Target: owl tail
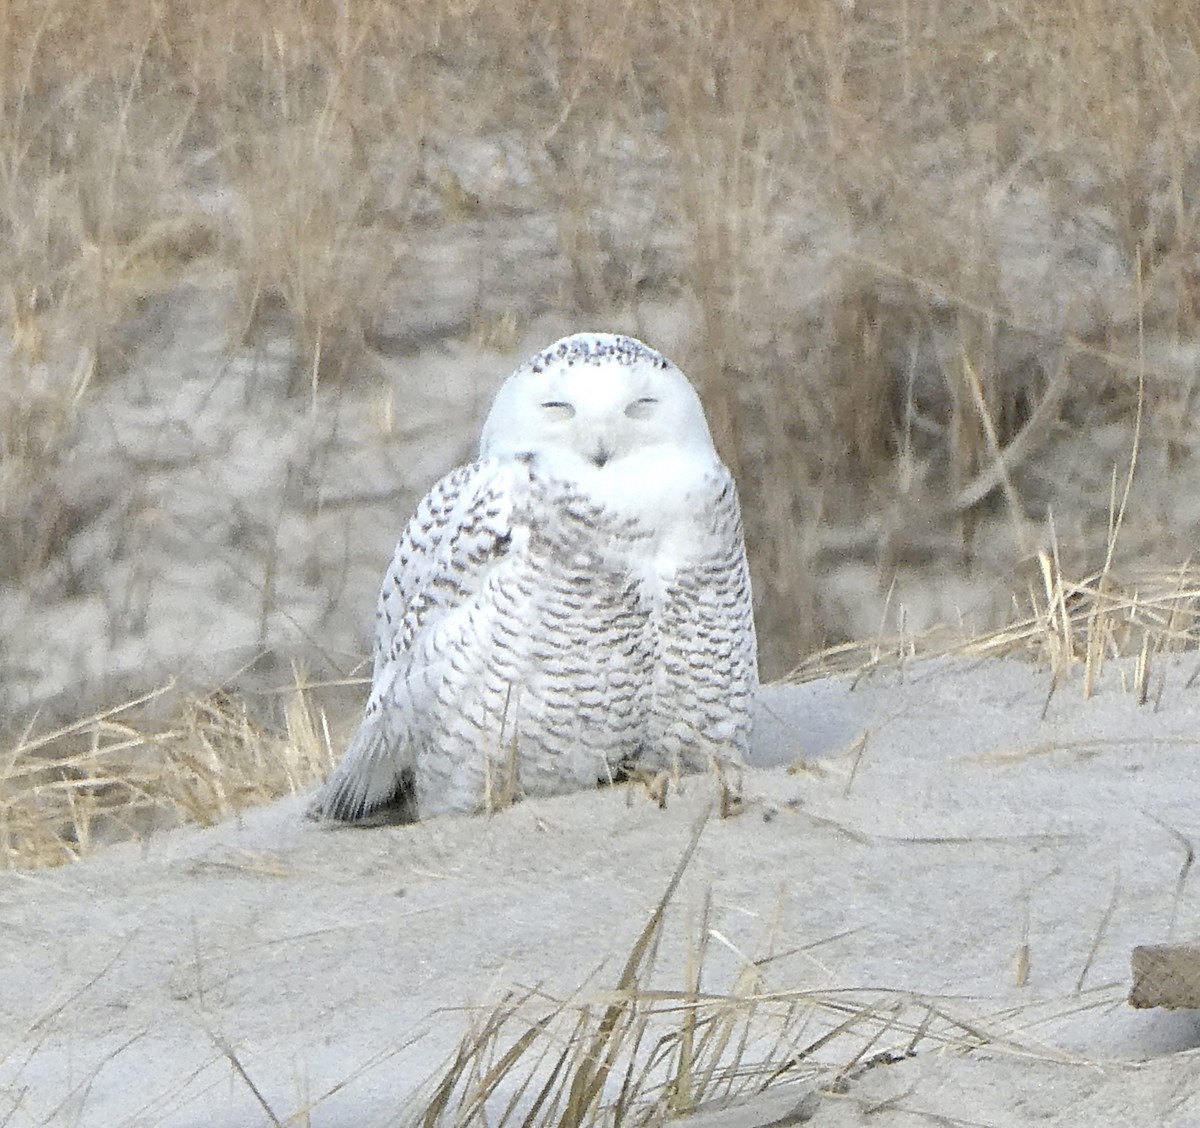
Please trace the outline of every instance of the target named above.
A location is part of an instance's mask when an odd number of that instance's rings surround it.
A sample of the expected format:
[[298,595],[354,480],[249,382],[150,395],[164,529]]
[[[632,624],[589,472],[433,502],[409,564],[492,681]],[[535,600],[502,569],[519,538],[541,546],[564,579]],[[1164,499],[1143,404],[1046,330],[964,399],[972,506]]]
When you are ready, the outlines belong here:
[[315,820],[371,825],[414,822],[418,818],[413,767],[406,753],[407,741],[387,732],[383,710],[368,711],[342,759],[307,810],[308,817]]

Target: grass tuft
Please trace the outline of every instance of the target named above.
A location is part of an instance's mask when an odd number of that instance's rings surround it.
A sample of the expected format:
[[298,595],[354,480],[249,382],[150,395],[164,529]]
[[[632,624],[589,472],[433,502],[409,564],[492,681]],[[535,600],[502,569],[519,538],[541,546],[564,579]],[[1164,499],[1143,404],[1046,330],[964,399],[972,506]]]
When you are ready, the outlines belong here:
[[[0,759],[0,867],[25,869],[59,865],[79,860],[110,842],[136,838],[183,823],[207,825],[311,786],[328,772],[332,759],[321,717],[315,713],[299,674],[286,710],[286,732],[271,733],[252,720],[244,703],[221,692],[175,699],[171,685],[35,737],[27,733]],[[174,711],[164,724],[146,721],[147,706],[160,698],[173,702]]]
[[772,957],[745,958],[725,993],[702,989],[701,980],[711,978],[710,940],[722,938],[711,924],[707,899],[688,948],[681,988],[658,987],[655,954],[662,938],[670,906],[706,823],[701,819],[662,895],[635,941],[616,984],[606,992],[590,986],[563,1000],[536,989],[513,991],[492,1007],[480,1010],[467,1033],[404,1122],[420,1128],[610,1128],[656,1124],[696,1112],[703,1107],[744,1100],[783,1082],[793,1083],[809,1109],[827,1096],[852,1097],[854,1085],[867,1071],[903,1061],[920,1051],[967,1052],[988,1046],[1000,1052],[1037,1055],[1014,1036],[1016,1014],[963,1018],[942,1001],[883,989],[769,991],[764,986],[764,968]]
[[798,683],[846,673],[859,673],[920,658],[952,656],[1030,660],[1051,670],[1057,683],[1079,668],[1085,697],[1091,695],[1105,662],[1136,657],[1144,666],[1160,656],[1200,650],[1200,569],[1190,563],[1174,568],[1145,567],[1123,575],[1098,573],[1076,580],[1066,578],[1054,553],[1042,551],[1037,556],[1038,580],[1029,584],[1025,612],[1003,627],[966,638],[956,626],[939,627],[904,636],[888,636],[827,648],[794,667],[786,680]]

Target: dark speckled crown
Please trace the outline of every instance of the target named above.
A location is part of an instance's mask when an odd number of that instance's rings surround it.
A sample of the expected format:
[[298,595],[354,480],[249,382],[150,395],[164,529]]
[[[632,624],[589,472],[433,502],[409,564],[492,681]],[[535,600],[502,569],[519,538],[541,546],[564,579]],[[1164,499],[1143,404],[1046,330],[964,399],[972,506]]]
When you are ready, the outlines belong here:
[[614,360],[622,364],[647,363],[662,370],[670,367],[670,363],[664,356],[638,340],[629,336],[593,333],[579,333],[559,340],[531,358],[524,367],[539,375],[553,365],[572,366],[585,363],[596,364],[604,360]]

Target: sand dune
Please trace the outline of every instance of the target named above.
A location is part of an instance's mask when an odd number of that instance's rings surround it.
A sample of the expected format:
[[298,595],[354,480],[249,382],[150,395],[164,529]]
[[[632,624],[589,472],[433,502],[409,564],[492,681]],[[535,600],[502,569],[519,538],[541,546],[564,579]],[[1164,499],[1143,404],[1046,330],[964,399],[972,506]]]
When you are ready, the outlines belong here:
[[[1111,665],[1091,701],[1070,683],[1048,698],[1049,674],[1015,662],[928,661],[862,678],[768,688],[740,814],[708,818],[664,916],[653,966],[639,977],[639,990],[683,991],[706,934],[700,991],[739,997],[748,1035],[740,1078],[714,1101],[697,1086],[697,1125],[856,1124],[906,1124],[1191,1125],[1200,1122],[1196,1077],[1200,1022],[1194,1012],[1134,1011],[1125,1003],[1132,946],[1200,934],[1200,909],[1182,845],[1200,836],[1195,787],[1200,688],[1188,686],[1195,658],[1154,670],[1152,703],[1138,705],[1127,666]],[[8,1125],[246,1125],[293,1120],[321,1126],[395,1124],[415,1118],[464,1032],[514,992],[539,992],[501,1033],[517,1036],[559,999],[605,1001],[715,795],[715,780],[692,776],[658,809],[634,786],[523,804],[494,816],[446,818],[403,829],[329,830],[302,821],[300,796],[214,829],[173,831],[60,870],[0,874],[6,944],[0,967],[0,1116]],[[664,1005],[649,1019],[652,1032],[679,1032],[681,1012]],[[793,1062],[762,1094],[757,1061]],[[562,1040],[564,1011],[543,1037]],[[791,991],[791,1012],[770,995]]]

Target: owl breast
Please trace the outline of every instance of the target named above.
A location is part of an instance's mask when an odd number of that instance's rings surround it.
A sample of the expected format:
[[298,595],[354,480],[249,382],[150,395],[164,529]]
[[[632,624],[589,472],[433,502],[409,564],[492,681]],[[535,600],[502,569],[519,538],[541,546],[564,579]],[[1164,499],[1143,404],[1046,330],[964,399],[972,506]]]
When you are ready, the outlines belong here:
[[744,752],[748,726],[743,700],[752,691],[753,651],[738,640],[751,625],[741,550],[714,553],[709,542],[731,532],[738,518],[716,477],[690,537],[682,527],[663,537],[664,527],[617,515],[562,483],[533,481],[528,504],[513,511],[519,548],[491,576],[480,601],[490,612],[464,618],[457,636],[440,640],[445,657],[425,662],[429,722],[418,756],[418,803],[423,814],[484,806],[499,793],[554,795],[614,780],[631,767],[702,769],[712,754],[738,761]]

